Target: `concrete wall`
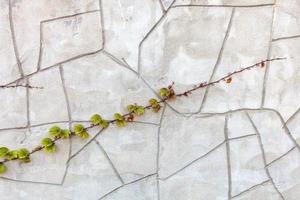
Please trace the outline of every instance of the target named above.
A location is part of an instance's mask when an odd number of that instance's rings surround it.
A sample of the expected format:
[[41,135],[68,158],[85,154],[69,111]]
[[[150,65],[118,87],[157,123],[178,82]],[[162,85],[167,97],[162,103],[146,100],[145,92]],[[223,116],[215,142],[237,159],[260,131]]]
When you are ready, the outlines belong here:
[[0,0],[0,84],[27,84],[44,87],[41,89],[30,89],[22,88],[0,89],[0,146],[34,148],[47,133],[48,128],[54,124],[67,128],[78,121],[87,121],[92,114],[97,113],[108,119],[116,112],[126,112],[125,107],[130,103],[145,104],[149,98],[154,97],[156,90],[175,81],[175,91],[182,91],[204,81],[213,81],[233,71],[268,58],[286,57],[285,60],[270,62],[266,67],[254,69],[233,77],[231,85],[224,82],[196,92],[192,95],[171,102],[157,114],[150,112],[124,128],[111,127],[101,133],[96,129],[90,130],[91,138],[84,141],[77,138],[58,142],[58,150],[55,154],[35,153],[30,164],[7,163],[8,170],[0,179],[0,200],[92,200],[96,199],[115,200],[221,200],[229,199],[244,200],[296,200],[300,199],[300,88],[300,0],[176,0],[63,0]]

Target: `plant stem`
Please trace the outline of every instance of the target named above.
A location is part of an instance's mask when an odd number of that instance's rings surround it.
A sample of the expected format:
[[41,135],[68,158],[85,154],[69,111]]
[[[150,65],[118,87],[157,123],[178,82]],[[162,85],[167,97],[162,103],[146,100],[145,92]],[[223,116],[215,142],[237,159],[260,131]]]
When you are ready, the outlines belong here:
[[13,88],[21,87],[25,88],[34,89],[43,89],[43,87],[32,86],[28,84],[23,85],[21,84],[18,84],[14,85],[0,85],[0,88],[4,89]]
[[[239,70],[237,70],[226,75],[214,81],[210,82],[203,82],[191,89],[190,89],[178,94],[175,94],[176,97],[187,96],[192,93],[192,92],[205,87],[212,86],[215,84],[222,82],[220,81],[225,81],[229,78],[235,75],[243,72],[247,70],[250,70],[256,67],[265,67],[266,62],[270,62],[278,60],[283,60],[287,58],[282,58],[278,57],[280,58],[267,59],[244,68],[242,68]],[[17,85],[13,86],[0,86],[0,88],[15,87],[22,87],[35,88],[42,89],[39,87],[35,87],[28,85]],[[30,153],[30,155],[35,153],[44,149],[44,146],[36,146]],[[157,102],[160,104],[165,102],[169,100],[169,98],[164,98]],[[121,116],[125,117],[124,118],[128,116],[133,114],[133,112],[129,112]],[[96,125],[91,125],[87,127],[86,126],[85,130],[88,130],[94,127],[96,127]],[[0,163],[4,163],[10,161],[18,159],[18,158],[10,160],[6,159],[1,162]],[[63,139],[61,137],[57,137],[53,139],[54,144],[57,140]],[[151,109],[151,105],[146,105],[148,106],[143,107],[148,110]],[[113,124],[116,120],[109,120],[108,122],[109,124]],[[71,137],[75,136],[75,133],[71,131],[70,137]],[[126,120],[128,122],[132,122],[127,120]]]

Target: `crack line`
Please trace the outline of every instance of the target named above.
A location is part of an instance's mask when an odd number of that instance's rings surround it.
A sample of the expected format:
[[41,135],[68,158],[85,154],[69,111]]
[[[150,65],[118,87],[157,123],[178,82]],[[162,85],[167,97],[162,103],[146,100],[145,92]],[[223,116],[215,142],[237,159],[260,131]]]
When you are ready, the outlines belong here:
[[99,198],[99,200],[101,200],[108,196],[114,192],[128,185],[130,185],[140,181],[144,180],[153,176],[157,174],[155,173],[148,175],[133,181],[128,183],[126,183],[114,189],[106,194]]
[[285,132],[288,136],[290,139],[298,149],[299,150],[300,150],[300,146],[297,142],[296,140],[292,135],[289,129],[285,123],[285,122],[282,116],[279,112],[275,110],[274,112],[277,114],[282,124],[282,128],[283,128]]
[[228,200],[230,200],[232,197],[232,186],[231,169],[231,165],[230,150],[230,146],[228,138],[228,115],[226,115],[225,118],[224,130],[224,134],[226,146],[226,151],[227,167],[228,183]]
[[136,76],[137,74],[137,72],[133,70],[130,66],[124,63],[115,56],[107,51],[105,50],[103,50],[102,53],[116,63],[121,66],[129,70],[135,74]]
[[159,173],[160,157],[160,142],[161,128],[164,116],[166,109],[166,103],[165,105],[164,103],[162,112],[161,117],[159,123],[159,127],[157,133],[157,147],[156,164],[156,178],[157,194],[157,199],[160,200],[160,190],[159,177]]
[[125,183],[117,169],[114,165],[106,151],[104,149],[102,145],[96,140],[94,140],[94,141],[100,149],[108,161],[113,170],[115,174],[118,178],[122,184],[123,186]]
[[281,198],[282,199],[284,200],[284,197],[275,184],[275,183],[272,178],[270,174],[269,169],[266,167],[267,165],[266,157],[265,152],[262,141],[261,136],[258,130],[258,129],[254,123],[248,112],[246,112],[246,115],[253,127],[257,134],[257,139],[258,137],[259,144],[261,151],[264,164],[265,171],[274,188],[278,194]]
[[[69,130],[73,129],[72,128],[72,117],[71,112],[70,103],[66,87],[64,75],[64,70],[62,66],[60,64],[59,68],[60,76],[62,84],[62,88],[64,93],[66,105],[67,106],[68,120]],[[72,142],[71,138],[72,137],[68,138],[69,145],[68,160],[70,159],[72,151]]]
[[163,4],[162,0],[158,0],[162,11],[164,14],[166,11]]
[[[262,94],[261,101],[261,108],[264,107],[266,99],[266,90],[268,78],[269,72],[269,68],[270,64],[271,63],[267,62],[265,68],[265,70],[263,78]],[[272,39],[274,34],[275,12],[275,6],[273,6],[272,13],[271,25],[270,30],[270,34],[268,50],[267,57],[269,59],[271,55],[272,49]]]
[[69,119],[68,121],[71,128],[72,117],[71,114],[70,101],[68,95],[68,93],[66,87],[64,75],[64,70],[62,66],[60,64],[59,68],[60,76],[62,84],[62,87],[64,94],[67,107],[68,119]]
[[[28,87],[26,89],[26,114],[27,122],[26,126],[30,135],[32,134],[31,129],[30,111],[30,91]],[[24,139],[22,139],[21,144],[26,141],[27,137],[26,131],[24,134]],[[29,84],[29,80],[30,79],[26,78],[26,84],[29,85],[30,83]]]
[[67,174],[68,172],[69,166],[70,165],[66,164],[64,171],[63,177],[61,181],[60,185],[63,185],[66,179]]
[[154,25],[146,34],[143,38],[139,44],[138,49],[138,68],[137,72],[140,77],[141,60],[141,53],[144,42],[149,36],[156,28],[157,27],[161,24],[163,20],[167,15],[167,14],[172,7],[172,5],[177,1],[173,1],[168,9],[166,9],[166,10],[161,17]]
[[232,198],[235,198],[240,196],[251,191],[256,188],[260,186],[262,186],[267,183],[271,181],[269,180],[265,180],[267,181],[264,181],[249,188],[241,192],[236,195],[232,196]]
[[[217,60],[213,68],[213,70],[210,77],[208,82],[211,82],[215,74],[222,59],[224,48],[225,50],[226,43],[230,34],[231,28],[232,28],[233,20],[235,12],[235,8],[233,8],[231,14],[227,27],[225,34],[220,50],[218,54]],[[205,88],[205,92],[199,109],[197,112],[197,113],[201,112],[206,102],[206,101],[210,86]]]
[[[43,51],[43,24],[44,23],[40,22],[39,27],[39,32],[40,30],[39,37],[40,35],[39,40],[39,51],[37,64],[36,68],[36,72],[40,71],[40,67],[42,59]],[[35,73],[34,71],[33,73]]]
[[91,13],[98,12],[101,10],[97,9],[96,10],[92,10],[83,12],[77,13],[71,15],[67,15],[54,18],[43,20],[42,19],[41,23],[47,23],[49,22],[58,20],[63,19],[69,18],[77,16],[86,14]]
[[2,179],[8,181],[16,182],[25,183],[39,184],[46,185],[54,185],[59,186],[63,185],[60,183],[56,183],[44,182],[32,181],[20,180],[4,177],[0,177],[0,179]]
[[296,146],[293,147],[285,153],[277,158],[273,160],[266,165],[266,167],[268,167],[279,160],[284,157],[296,148]]
[[[60,65],[68,63],[68,62],[76,60],[83,57],[93,55],[98,53],[102,51],[104,49],[102,48],[100,49],[98,49],[98,50],[86,53],[75,56],[72,57],[67,59],[54,64],[49,66],[47,66],[42,69],[41,70],[39,65],[39,71],[44,71],[48,69],[49,68],[56,67]],[[35,72],[30,75],[37,73],[38,72]]]
[[84,57],[91,56],[98,53],[102,51],[102,49],[101,49],[88,53],[81,54],[66,60],[60,62],[47,67],[36,71],[26,75],[23,76],[25,77],[20,78],[6,84],[4,85],[7,86],[8,86],[16,83],[26,78],[32,77],[33,76],[41,72],[49,70],[53,68],[59,67],[61,65]]
[[260,7],[273,6],[276,4],[272,4],[272,3],[270,4],[265,4],[249,5],[187,5],[189,4],[182,5],[178,5],[172,6],[173,8],[188,7],[224,7],[239,8],[251,8]]
[[92,142],[98,137],[96,136],[99,136],[105,129],[102,128],[97,134],[96,134],[85,144],[75,153],[71,156],[69,158],[67,161],[67,164],[69,164],[71,160],[75,157],[83,150]]
[[281,37],[273,39],[272,38],[272,42],[280,41],[283,40],[292,39],[299,38],[300,36],[300,35],[295,35],[293,36]]
[[191,162],[180,169],[167,176],[163,178],[159,178],[159,180],[165,181],[182,171],[188,167],[192,165],[203,158],[207,157],[210,154],[216,150],[224,144],[227,142],[225,141],[222,142],[204,154],[192,161]]
[[229,141],[241,139],[254,136],[257,136],[256,132],[255,134],[250,134],[236,137],[230,138],[228,138]]
[[[64,19],[81,15],[98,12],[101,18],[101,13],[99,9],[98,10],[94,10],[78,13],[71,15],[67,15],[59,17],[49,19],[40,21],[40,40],[39,53],[37,67],[37,72],[41,70],[41,66],[43,54],[43,25],[49,22],[51,22],[57,20]],[[84,56],[100,52],[104,47],[104,45],[103,43],[100,49],[95,51],[86,53],[71,57],[71,58],[64,60],[49,66],[42,69],[44,69],[58,65],[60,65],[75,59],[80,58]],[[101,26],[101,30],[103,30],[102,27],[101,20],[100,22]],[[102,44],[103,42],[104,40],[102,37]],[[102,35],[104,35],[103,33]]]
[[298,108],[297,111],[292,114],[285,122],[286,126],[291,120],[293,120],[300,111],[300,108]]
[[157,148],[156,163],[156,172],[157,174],[159,170],[160,158],[160,139],[161,127],[163,120],[166,108],[166,103],[165,105],[164,103],[163,108],[160,121],[159,124],[158,132],[157,137]]
[[21,63],[18,49],[17,42],[16,42],[14,26],[12,12],[12,5],[11,0],[7,1],[9,2],[9,21],[11,36],[13,44],[14,54],[15,52],[15,57],[17,64],[20,76],[23,77],[24,77],[24,73],[22,67],[22,63]]
[[99,4],[100,18],[101,18],[100,21],[101,26],[102,38],[102,50],[104,50],[105,46],[105,40],[106,42],[105,33],[105,29],[104,16],[103,14],[104,10],[103,12],[102,0],[99,0]]

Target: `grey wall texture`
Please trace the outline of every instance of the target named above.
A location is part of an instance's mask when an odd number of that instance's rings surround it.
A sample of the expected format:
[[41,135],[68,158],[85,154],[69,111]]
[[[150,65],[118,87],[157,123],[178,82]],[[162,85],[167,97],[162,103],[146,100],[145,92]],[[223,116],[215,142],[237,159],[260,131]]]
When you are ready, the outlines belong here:
[[8,171],[0,176],[0,200],[7,200],[221,200],[300,200],[300,0],[100,0],[0,0],[0,85],[28,84],[44,88],[39,89],[14,88],[0,89],[0,146],[6,146],[10,148],[35,147],[46,134],[49,127],[56,124],[68,128],[78,121],[89,125],[87,121],[92,114],[99,113],[109,120],[115,111],[125,113],[128,103],[145,104],[159,88],[174,82],[175,91],[182,91],[204,81],[213,81],[233,71],[269,58],[282,57],[287,59],[269,63],[263,68],[256,68],[233,77],[232,84],[222,83],[200,90],[189,96],[169,103],[157,114],[149,112],[124,128],[111,127],[101,133],[95,128],[90,131],[91,136],[87,141],[75,138],[58,142],[58,149],[55,154],[35,153],[30,164],[8,162]]

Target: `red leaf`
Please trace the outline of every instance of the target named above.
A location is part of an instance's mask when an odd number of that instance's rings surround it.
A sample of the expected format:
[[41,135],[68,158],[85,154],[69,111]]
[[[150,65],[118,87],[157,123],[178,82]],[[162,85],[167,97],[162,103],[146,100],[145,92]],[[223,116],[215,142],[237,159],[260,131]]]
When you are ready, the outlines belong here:
[[226,80],[226,84],[227,82],[228,84],[232,82],[232,78],[230,77]]

